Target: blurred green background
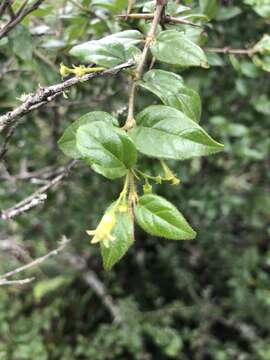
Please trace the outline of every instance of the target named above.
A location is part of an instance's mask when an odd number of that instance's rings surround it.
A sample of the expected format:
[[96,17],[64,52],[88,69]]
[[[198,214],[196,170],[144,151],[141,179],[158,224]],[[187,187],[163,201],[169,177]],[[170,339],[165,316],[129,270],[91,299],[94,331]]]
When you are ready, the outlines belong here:
[[[209,69],[172,70],[184,76],[186,83],[200,93],[203,105],[202,126],[219,141],[225,144],[225,151],[214,156],[170,165],[181,180],[180,186],[157,185],[155,191],[169,199],[181,210],[198,233],[196,240],[177,242],[151,237],[136,228],[136,244],[111,272],[103,272],[98,248],[90,244],[85,230],[95,227],[104,210],[117,195],[122,186],[121,181],[110,182],[79,163],[63,183],[48,193],[48,199],[44,204],[9,221],[0,221],[0,242],[8,240],[16,242],[17,250],[0,247],[0,272],[4,273],[56,248],[63,235],[72,240],[63,252],[20,276],[35,276],[36,280],[26,286],[0,286],[0,360],[88,359],[93,360],[121,359],[148,360],[186,359],[203,360],[270,360],[270,245],[269,147],[270,75],[256,67],[247,56],[230,57],[226,54],[212,54],[209,60],[212,65]],[[109,33],[131,28],[145,29],[143,22],[118,21],[114,15],[126,11],[126,0],[62,1],[47,1],[0,41],[0,112],[4,113],[16,106],[21,95],[35,90],[39,84],[48,85],[61,81],[58,70],[61,61],[70,66],[74,61],[67,53],[71,46],[91,38],[100,38]],[[100,110],[111,112],[125,120],[127,99],[127,78],[123,73],[114,78],[96,79],[72,89],[67,93],[68,99],[62,97],[24,118],[16,130],[4,160],[0,166],[0,209],[5,209],[26,197],[44,183],[44,178],[34,182],[21,180],[15,177],[25,171],[37,171],[47,166],[53,169],[66,164],[68,160],[57,147],[57,140],[68,125],[86,112]],[[185,26],[183,30],[204,47],[250,48],[269,30],[270,8],[268,0],[208,1],[213,19],[202,31]],[[109,306],[104,303],[89,280],[97,277],[109,296]],[[159,101],[148,93],[140,91],[137,109]],[[121,323],[113,321],[112,307],[121,317]],[[157,163],[150,159],[145,165],[156,171]],[[195,0],[182,2],[195,9],[199,5]]]

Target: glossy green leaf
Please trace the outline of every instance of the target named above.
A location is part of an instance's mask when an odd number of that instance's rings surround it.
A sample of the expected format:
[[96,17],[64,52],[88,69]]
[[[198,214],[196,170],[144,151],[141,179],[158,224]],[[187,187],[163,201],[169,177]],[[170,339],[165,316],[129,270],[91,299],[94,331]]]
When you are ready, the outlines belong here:
[[86,114],[73,123],[67,128],[65,130],[58,142],[59,147],[64,153],[66,155],[72,158],[77,159],[82,158],[81,154],[78,150],[76,144],[76,133],[79,126],[88,124],[94,122],[98,121],[102,121],[113,125],[118,126],[118,121],[108,113],[101,111],[91,112]]
[[207,59],[202,49],[194,43],[185,35],[175,30],[167,30],[160,33],[152,44],[151,47],[151,51],[154,57],[158,60],[166,63],[178,65],[185,67],[188,66],[197,66],[208,67]]
[[179,110],[167,106],[155,105],[147,108],[136,116],[136,126],[129,132],[135,143],[138,151],[150,157],[183,160],[198,156],[209,155],[221,151],[224,146],[211,138],[197,123],[190,119]]
[[182,77],[169,71],[160,70],[151,70],[144,75],[143,80],[138,84],[142,87],[150,91],[160,98],[162,102],[166,105],[173,107],[180,110],[193,120],[199,122],[201,114],[201,104],[200,97],[197,92],[190,88],[186,87],[183,83]]
[[124,130],[115,127],[104,122],[97,121],[89,124],[80,126],[77,131],[76,136],[76,144],[79,151],[82,155],[85,158],[89,161],[95,171],[110,179],[114,179],[123,176],[127,173],[127,169],[131,168],[136,162],[137,158],[137,154],[135,146],[133,142],[129,137]]
[[[105,37],[99,40],[95,40],[91,41],[78,45],[74,47],[70,50],[70,54],[78,58],[82,61],[90,63],[94,63],[102,66],[109,67],[115,66],[126,61],[131,58],[135,51],[133,45],[139,43],[142,39],[142,35],[139,31],[135,30],[129,30],[117,33]],[[134,50],[134,51],[130,51],[130,48]]]
[[[123,213],[118,211],[115,212],[116,219],[116,223],[112,231],[111,235],[115,237],[115,240],[110,242],[110,245],[107,249],[101,241],[101,253],[105,270],[110,270],[126,253],[134,241],[134,235],[133,222],[131,216],[128,212]],[[112,204],[108,210],[114,205]]]
[[142,195],[139,200],[135,209],[136,222],[147,232],[152,235],[163,237],[174,240],[187,240],[196,238],[196,232],[191,227],[176,207],[165,199],[154,194]]

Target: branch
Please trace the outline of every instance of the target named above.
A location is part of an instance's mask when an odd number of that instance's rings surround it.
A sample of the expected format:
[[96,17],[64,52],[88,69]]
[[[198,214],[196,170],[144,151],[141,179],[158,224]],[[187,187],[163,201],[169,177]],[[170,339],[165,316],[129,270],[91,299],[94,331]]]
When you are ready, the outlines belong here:
[[58,255],[66,246],[70,241],[70,240],[63,237],[63,239],[61,242],[59,247],[51,251],[47,254],[34,260],[27,264],[17,268],[0,276],[0,285],[10,284],[14,284],[18,283],[21,284],[29,282],[33,280],[35,278],[31,278],[20,280],[16,280],[12,281],[6,279],[8,278],[24,271],[28,269],[39,265],[45,261],[50,257]]
[[156,0],[156,8],[154,13],[152,22],[151,27],[147,36],[142,54],[136,69],[136,74],[134,79],[131,78],[131,82],[129,96],[129,100],[128,113],[127,120],[124,126],[124,130],[128,130],[135,125],[134,114],[134,109],[135,97],[137,86],[137,81],[141,80],[143,70],[147,57],[150,46],[155,37],[158,25],[162,17],[165,7],[167,3],[167,0]]
[[82,275],[85,281],[94,291],[101,300],[104,305],[110,313],[115,323],[122,323],[123,319],[120,309],[110,295],[109,295],[105,286],[97,276],[94,271],[88,270],[86,262],[83,258],[76,255],[68,256],[68,260],[73,267],[79,271]]
[[[140,19],[149,20],[154,18],[154,13],[132,13],[130,14],[126,14],[116,15],[116,17],[122,19],[122,20],[133,19]],[[169,15],[165,15],[163,19],[164,23],[170,23],[179,24],[188,25],[196,27],[201,27],[203,26],[194,23],[185,19],[181,18],[173,17]]]
[[[28,15],[32,12],[36,10],[44,1],[45,0],[38,0],[33,3],[30,7],[26,7],[28,0],[25,0],[21,6],[11,19],[0,31],[0,40],[5,36],[19,23]],[[9,2],[10,1],[6,2],[9,3]]]
[[73,160],[63,169],[61,173],[51,180],[45,185],[40,188],[31,195],[26,198],[12,207],[8,209],[2,211],[1,216],[2,220],[7,220],[15,217],[35,207],[44,202],[47,198],[47,191],[63,180],[67,176],[68,176],[71,170],[75,165],[77,161]]
[[15,125],[20,118],[26,114],[46,104],[54,99],[61,94],[66,90],[71,87],[78,84],[78,83],[85,82],[93,78],[99,77],[110,76],[116,75],[119,71],[131,67],[135,64],[132,60],[101,72],[91,73],[85,75],[79,78],[77,77],[73,77],[67,80],[57,84],[44,88],[41,87],[37,92],[27,95],[25,99],[22,104],[15,109],[1,116],[0,117],[0,132],[2,132],[6,127]]
[[229,54],[242,55],[248,55],[248,56],[252,55],[253,51],[252,49],[233,49],[229,47],[226,47],[222,48],[204,48],[204,49],[206,52],[215,53]]
[[31,278],[27,278],[19,280],[14,280],[0,279],[0,286],[5,285],[21,285],[26,284],[33,281],[36,278],[32,277]]
[[0,180],[17,181],[29,181],[32,183],[37,183],[37,181],[42,180],[40,181],[45,181],[60,174],[64,169],[64,167],[48,166],[45,167],[39,170],[32,171],[28,172],[26,168],[21,169],[21,170],[18,174],[14,175],[12,175],[8,173],[1,175],[0,173]]
[[5,10],[9,4],[9,1],[11,0],[3,0],[1,4],[0,5],[0,18],[1,18],[3,14],[5,11]]
[[0,239],[0,248],[1,252],[7,252],[11,253],[14,257],[18,259],[22,259],[25,263],[26,262],[32,261],[32,259],[29,255],[27,251],[15,240],[12,240],[8,238],[4,239]]

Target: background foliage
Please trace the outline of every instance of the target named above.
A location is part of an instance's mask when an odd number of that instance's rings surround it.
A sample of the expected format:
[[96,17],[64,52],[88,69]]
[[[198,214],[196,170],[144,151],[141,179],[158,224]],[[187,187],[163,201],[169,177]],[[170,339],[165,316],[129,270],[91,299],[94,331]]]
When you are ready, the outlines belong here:
[[[225,145],[225,151],[215,156],[170,165],[182,181],[179,187],[157,186],[156,191],[181,207],[192,225],[199,232],[196,240],[184,242],[158,240],[138,230],[136,244],[112,272],[103,272],[98,250],[90,245],[84,229],[95,227],[102,213],[120,189],[118,182],[112,183],[92,172],[83,164],[79,165],[62,185],[50,193],[46,203],[12,221],[0,223],[0,238],[12,238],[25,249],[25,255],[0,251],[0,268],[3,273],[56,247],[63,234],[73,241],[65,252],[29,273],[38,278],[30,285],[0,288],[0,360],[41,359],[89,359],[94,360],[117,359],[159,359],[270,360],[270,300],[269,277],[270,257],[269,136],[270,95],[269,75],[254,65],[248,57],[211,54],[210,61],[213,66],[209,69],[191,69],[184,72],[186,83],[200,93],[203,102],[202,124],[213,136]],[[71,65],[74,61],[68,54],[69,47],[92,38],[100,38],[110,33],[134,27],[145,28],[144,22],[128,22],[116,20],[115,15],[124,11],[127,5],[125,0],[60,1],[46,2],[0,41],[0,111],[4,113],[18,104],[17,98],[36,89],[39,84],[48,85],[60,81],[58,67],[61,62]],[[68,94],[68,100],[63,97],[24,118],[22,124],[18,126],[1,169],[0,206],[5,209],[34,191],[38,185],[34,183],[6,178],[5,167],[11,175],[19,174],[24,169],[32,171],[48,166],[59,166],[66,163],[66,159],[57,146],[57,140],[65,127],[86,112],[97,110],[109,111],[125,119],[127,98],[126,76],[119,74],[116,78],[96,79],[72,89]],[[250,48],[268,31],[270,15],[268,0],[227,1],[215,5],[215,1],[201,1],[201,7],[212,19],[201,40],[208,47]],[[119,324],[112,323],[111,315],[91,287],[84,281],[84,271],[76,271],[69,262],[69,254],[76,254],[85,260],[88,268],[94,271],[105,285],[124,320]],[[149,93],[140,91],[139,107],[159,102]],[[150,160],[146,163],[155,171],[156,163]],[[185,1],[186,5],[197,6],[197,2]]]

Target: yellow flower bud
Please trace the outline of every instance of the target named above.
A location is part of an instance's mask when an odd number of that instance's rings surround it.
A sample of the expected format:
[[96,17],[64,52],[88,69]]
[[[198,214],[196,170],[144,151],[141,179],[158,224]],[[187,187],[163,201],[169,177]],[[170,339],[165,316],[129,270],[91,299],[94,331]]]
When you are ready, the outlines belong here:
[[152,193],[152,188],[151,184],[148,183],[150,182],[146,182],[143,186],[143,190],[144,194],[148,194]]
[[171,170],[166,164],[164,161],[161,161],[161,164],[164,171],[164,176],[163,180],[167,181],[171,181],[171,184],[174,185],[178,185],[180,183],[180,179],[175,176],[175,175]]

